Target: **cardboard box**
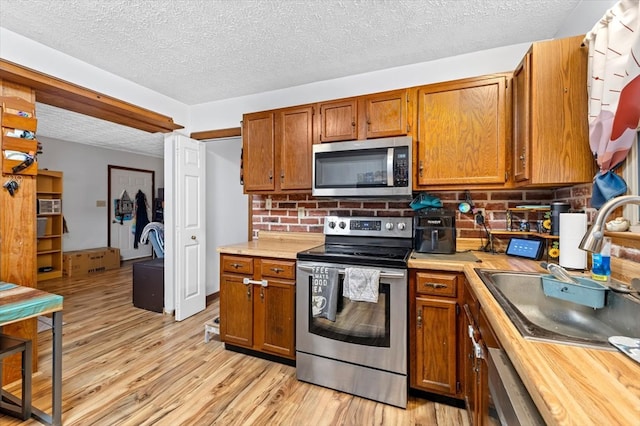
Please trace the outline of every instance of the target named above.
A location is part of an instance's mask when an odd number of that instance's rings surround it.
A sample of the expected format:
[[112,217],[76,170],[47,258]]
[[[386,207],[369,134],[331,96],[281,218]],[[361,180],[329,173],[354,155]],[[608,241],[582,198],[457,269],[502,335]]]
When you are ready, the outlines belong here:
[[68,277],[85,275],[120,268],[120,252],[118,248],[103,247],[103,248],[88,249],[75,251],[65,252],[63,256],[63,275]]

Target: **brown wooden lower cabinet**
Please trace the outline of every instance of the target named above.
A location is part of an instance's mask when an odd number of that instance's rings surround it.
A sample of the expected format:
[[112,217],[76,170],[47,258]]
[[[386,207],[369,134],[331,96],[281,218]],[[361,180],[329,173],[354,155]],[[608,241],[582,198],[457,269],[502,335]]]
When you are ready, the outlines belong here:
[[461,350],[462,338],[462,317],[460,313],[460,303],[465,277],[460,273],[419,270],[411,270],[410,277],[409,317],[410,345],[410,386],[415,389],[456,398],[463,398],[463,364],[460,360],[463,354]]
[[221,342],[289,359],[295,359],[295,261],[244,256],[237,256],[221,254],[220,301],[220,330]]
[[466,284],[463,299],[463,313],[466,335],[463,343],[465,371],[465,388],[464,397],[467,409],[472,425],[476,426],[497,425],[500,424],[492,408],[492,404],[488,381],[488,366],[486,356],[489,347],[495,348],[499,347],[497,340],[471,289]]

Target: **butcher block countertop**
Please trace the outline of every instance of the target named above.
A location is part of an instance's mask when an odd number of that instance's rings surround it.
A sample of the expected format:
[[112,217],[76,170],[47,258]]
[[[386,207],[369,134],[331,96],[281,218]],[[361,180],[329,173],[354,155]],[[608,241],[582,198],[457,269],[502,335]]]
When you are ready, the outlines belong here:
[[255,240],[217,247],[218,253],[264,257],[290,259],[295,260],[298,252],[303,251],[324,244],[324,235],[315,233],[272,232],[259,232],[259,238]]
[[473,252],[478,261],[446,261],[439,257],[434,260],[416,254],[409,261],[409,267],[414,268],[464,272],[499,340],[532,397],[545,421],[551,425],[640,425],[640,366],[622,353],[615,351],[598,350],[566,345],[531,341],[523,338],[475,272],[473,268],[522,271],[545,272],[537,262],[486,253]]

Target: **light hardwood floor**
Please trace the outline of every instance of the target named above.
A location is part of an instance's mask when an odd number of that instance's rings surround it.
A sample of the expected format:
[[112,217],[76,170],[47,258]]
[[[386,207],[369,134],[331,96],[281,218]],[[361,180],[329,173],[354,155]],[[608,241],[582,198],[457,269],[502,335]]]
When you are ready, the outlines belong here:
[[[77,279],[56,279],[40,283],[41,289],[64,296],[63,357],[63,425],[349,425],[469,425],[465,410],[411,396],[406,410],[390,406],[298,381],[295,375],[295,368],[226,350],[217,339],[204,344],[204,323],[218,315],[218,301],[213,302],[202,312],[182,322],[174,322],[173,317],[132,307],[132,263],[126,263],[119,269]],[[36,407],[50,413],[51,405],[50,390],[51,334],[47,331],[40,333],[38,340],[40,371],[33,376],[33,400]],[[37,425],[36,421],[23,422],[0,414],[0,426]],[[18,395],[20,386],[18,382],[4,387]]]

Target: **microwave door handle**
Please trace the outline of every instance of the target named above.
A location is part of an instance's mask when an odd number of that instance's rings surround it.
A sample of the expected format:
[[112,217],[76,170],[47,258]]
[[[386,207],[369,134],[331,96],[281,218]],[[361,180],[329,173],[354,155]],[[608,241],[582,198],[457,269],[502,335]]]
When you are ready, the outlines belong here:
[[388,148],[387,159],[387,186],[389,187],[393,187],[394,185],[394,172],[393,168],[394,158],[394,148]]
[[436,229],[431,231],[431,249],[434,250],[437,248],[438,244],[438,238],[439,240],[438,234],[438,230]]

